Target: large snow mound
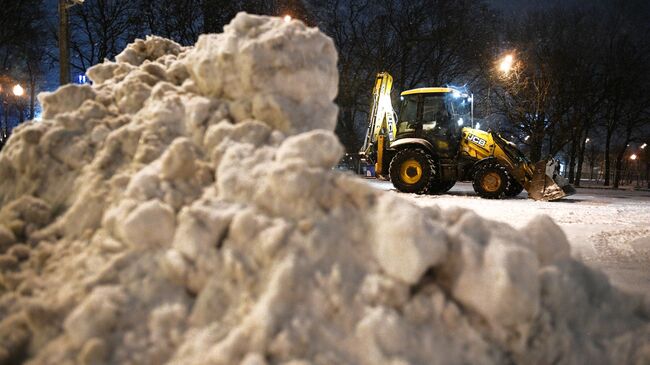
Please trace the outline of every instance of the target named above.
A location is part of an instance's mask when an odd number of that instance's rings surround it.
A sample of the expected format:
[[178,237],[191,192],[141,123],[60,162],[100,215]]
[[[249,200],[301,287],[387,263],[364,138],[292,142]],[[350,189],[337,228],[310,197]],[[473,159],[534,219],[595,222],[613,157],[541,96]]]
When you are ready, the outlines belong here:
[[41,95],[44,120],[19,126],[0,156],[0,364],[392,364],[518,364],[650,363],[650,305],[641,298],[623,294],[609,284],[605,276],[571,259],[565,235],[548,217],[540,217],[520,231],[461,209],[420,208],[394,195],[377,191],[354,177],[331,170],[344,151],[332,131],[336,122],[337,56],[332,40],[302,23],[240,13],[221,34],[203,35],[192,49],[155,36],[134,42],[112,62],[105,62],[87,71],[94,85],[71,85]]

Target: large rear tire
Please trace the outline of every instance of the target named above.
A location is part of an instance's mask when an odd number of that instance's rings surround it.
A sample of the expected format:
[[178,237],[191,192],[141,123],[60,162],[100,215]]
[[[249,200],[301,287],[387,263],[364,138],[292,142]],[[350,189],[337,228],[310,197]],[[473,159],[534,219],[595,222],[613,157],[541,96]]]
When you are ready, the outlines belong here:
[[435,177],[435,164],[430,154],[419,148],[408,148],[397,152],[391,161],[389,169],[390,178],[395,188],[401,192],[421,194],[425,194],[429,191],[430,183]]
[[478,166],[473,176],[473,187],[476,193],[483,198],[492,199],[500,199],[506,196],[506,192],[510,187],[511,180],[505,167],[497,162],[487,162]]

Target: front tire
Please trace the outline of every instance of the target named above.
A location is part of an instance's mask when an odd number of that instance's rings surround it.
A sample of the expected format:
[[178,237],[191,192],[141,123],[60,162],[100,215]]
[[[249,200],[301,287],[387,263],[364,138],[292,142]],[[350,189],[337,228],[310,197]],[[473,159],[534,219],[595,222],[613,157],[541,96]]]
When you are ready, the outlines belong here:
[[430,154],[419,148],[408,148],[397,152],[390,163],[389,172],[391,180],[395,188],[400,192],[420,194],[426,194],[429,190],[430,182],[435,178],[435,164]]
[[478,167],[474,173],[473,182],[473,187],[476,193],[483,198],[492,199],[500,199],[506,196],[506,192],[510,188],[511,180],[505,167],[497,162],[486,162]]
[[505,196],[508,197],[515,197],[517,196],[523,191],[524,187],[511,176],[509,176],[510,178],[510,184],[509,188],[505,191]]

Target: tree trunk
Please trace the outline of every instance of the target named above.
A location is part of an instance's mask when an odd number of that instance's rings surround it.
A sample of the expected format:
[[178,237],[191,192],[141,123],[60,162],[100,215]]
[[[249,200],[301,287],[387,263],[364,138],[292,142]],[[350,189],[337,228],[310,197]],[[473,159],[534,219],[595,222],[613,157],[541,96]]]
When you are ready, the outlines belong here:
[[[400,72],[399,70],[400,76],[399,75],[398,85],[399,89],[398,89],[400,92],[405,90],[406,74],[406,63],[408,58],[408,54],[406,50],[402,48],[400,63]],[[404,45],[408,45],[407,41]]]
[[618,188],[620,183],[621,176],[622,164],[625,152],[627,148],[625,147],[624,147],[621,152],[617,155],[615,167],[615,173],[613,186],[614,188]]
[[69,31],[68,8],[67,0],[59,0],[58,8],[59,14],[59,28],[58,37],[60,73],[60,85],[64,85],[70,83],[69,54]]
[[353,152],[354,146],[354,120],[353,109],[350,107],[344,107],[342,111],[342,115],[340,133],[341,133],[340,138],[347,152]]
[[22,124],[25,120],[25,116],[24,109],[25,109],[23,105],[21,105],[17,107],[17,109],[19,113],[19,117],[18,124]]
[[[551,132],[549,135],[548,151],[547,155],[549,155],[549,156],[553,154],[553,146],[554,132]],[[535,162],[534,160],[533,162]]]
[[29,116],[29,120],[33,120],[35,116],[35,109],[36,89],[36,81],[35,77],[32,76],[30,80],[30,95]]
[[586,140],[588,133],[588,129],[586,132],[585,130],[585,135],[580,137],[581,143],[580,142],[580,147],[578,155],[578,162],[575,181],[575,186],[580,186],[580,184],[582,173],[582,169],[584,160],[584,156],[586,147]]
[[531,141],[530,144],[530,160],[535,163],[541,160],[542,156],[542,152],[544,136],[544,127],[541,123],[541,129],[539,123],[536,124],[530,136]]
[[9,132],[8,117],[8,104],[5,103],[4,105],[3,112],[4,115],[2,129],[3,138],[9,137],[8,136]]
[[610,185],[610,155],[611,135],[611,131],[608,130],[606,135],[605,148],[605,152],[604,161],[605,165],[604,182],[604,186],[606,186]]
[[575,181],[575,170],[576,158],[578,147],[577,148],[578,141],[577,143],[577,138],[574,137],[571,144],[569,164],[568,169],[568,173],[569,183],[573,184]]

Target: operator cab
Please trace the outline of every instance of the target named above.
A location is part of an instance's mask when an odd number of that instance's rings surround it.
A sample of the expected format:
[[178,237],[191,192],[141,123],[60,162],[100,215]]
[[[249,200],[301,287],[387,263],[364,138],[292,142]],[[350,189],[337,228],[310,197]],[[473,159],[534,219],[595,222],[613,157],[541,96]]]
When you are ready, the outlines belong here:
[[467,93],[455,88],[443,87],[433,87],[408,90],[401,93],[396,139],[407,138],[422,138],[431,143],[441,157],[452,157],[456,155],[462,127],[472,124],[472,97]]

